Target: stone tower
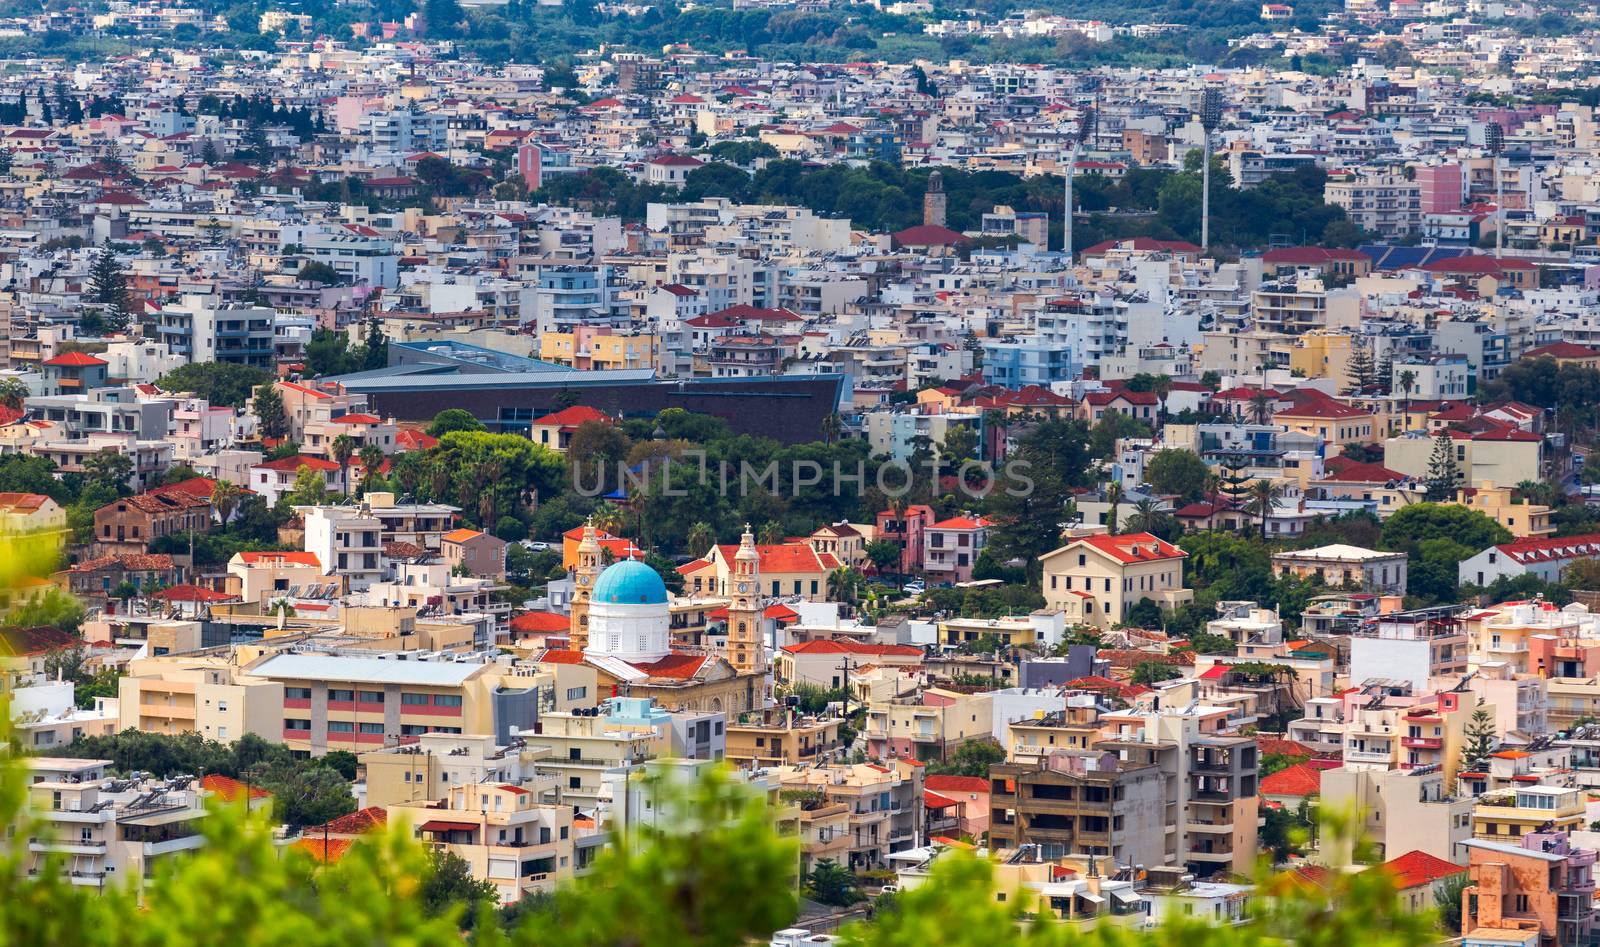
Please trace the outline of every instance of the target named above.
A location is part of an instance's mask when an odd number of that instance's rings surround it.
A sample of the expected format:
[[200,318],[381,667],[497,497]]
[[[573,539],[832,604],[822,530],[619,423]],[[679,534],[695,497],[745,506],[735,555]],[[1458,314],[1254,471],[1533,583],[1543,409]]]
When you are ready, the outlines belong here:
[[940,227],[946,226],[946,206],[947,198],[943,188],[942,173],[935,169],[928,178],[924,201],[924,225]]
[[569,648],[581,652],[587,648],[589,637],[589,608],[595,584],[601,571],[602,550],[591,518],[586,522],[577,553],[575,585],[570,614]]
[[750,526],[746,524],[739,548],[734,559],[729,591],[727,660],[739,674],[764,674],[767,669],[766,655],[761,637],[762,610],[760,588],[759,556]]

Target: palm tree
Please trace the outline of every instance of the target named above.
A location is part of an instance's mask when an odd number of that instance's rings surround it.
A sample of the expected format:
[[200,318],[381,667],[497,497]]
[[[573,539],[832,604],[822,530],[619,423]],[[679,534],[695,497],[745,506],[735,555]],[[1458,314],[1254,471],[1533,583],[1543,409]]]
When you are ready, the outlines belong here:
[[692,555],[701,556],[715,544],[715,535],[711,526],[703,521],[697,521],[690,526],[687,532],[686,539],[687,550]]
[[785,537],[785,531],[782,522],[775,520],[768,520],[760,528],[757,533],[757,542],[762,545],[774,545],[781,544]]
[[1252,482],[1249,488],[1246,506],[1247,511],[1256,514],[1260,517],[1261,536],[1264,541],[1267,536],[1267,520],[1283,496],[1283,488],[1270,480],[1263,479]]
[[1159,399],[1159,406],[1157,418],[1157,432],[1162,431],[1167,415],[1167,399],[1172,387],[1173,382],[1170,376],[1162,375],[1156,377],[1152,389]]
[[341,434],[331,443],[330,452],[333,460],[339,464],[341,472],[341,481],[345,488],[345,492],[349,494],[348,464],[357,451],[357,443],[353,437],[347,434]]
[[593,520],[596,528],[613,536],[617,535],[623,527],[625,520],[622,510],[612,502],[606,501],[596,507],[593,513]]
[[243,491],[237,484],[224,480],[218,480],[214,485],[210,497],[213,509],[217,516],[219,521],[225,524],[237,509],[242,499]]
[[1134,512],[1128,520],[1127,526],[1128,532],[1144,532],[1158,535],[1165,530],[1168,518],[1166,513],[1158,508],[1154,500],[1147,497],[1134,503]]
[[1256,424],[1268,424],[1268,411],[1270,399],[1264,390],[1256,393],[1251,400],[1253,411],[1254,420]]
[[1109,507],[1106,519],[1107,532],[1114,535],[1118,532],[1117,526],[1119,506],[1123,497],[1123,490],[1120,483],[1114,481],[1107,486],[1105,493]]
[[855,567],[841,566],[830,571],[827,580],[827,588],[830,599],[846,605],[854,605],[858,599],[863,576]]
[[824,443],[831,444],[838,438],[842,430],[843,423],[841,415],[835,411],[825,416],[821,423],[821,431]]
[[[1414,371],[1407,369],[1400,373],[1397,380],[1404,396],[1403,407],[1403,418],[1409,418],[1409,404],[1411,393],[1415,388],[1417,377]],[[1409,422],[1403,420],[1403,424]]]
[[358,453],[363,469],[363,489],[366,490],[378,472],[385,460],[386,456],[381,447],[374,443],[369,443],[362,446]]

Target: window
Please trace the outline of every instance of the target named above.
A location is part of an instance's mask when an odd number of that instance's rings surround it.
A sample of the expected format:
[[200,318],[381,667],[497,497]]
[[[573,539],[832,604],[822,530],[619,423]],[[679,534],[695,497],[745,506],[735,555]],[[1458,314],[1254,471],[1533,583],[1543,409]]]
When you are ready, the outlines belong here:
[[284,687],[284,699],[289,700],[297,699],[304,700],[308,700],[311,696],[311,692],[310,688],[302,687]]
[[286,718],[284,721],[284,730],[310,731],[310,721],[306,719]]
[[333,733],[347,733],[354,732],[354,724],[348,721],[329,721],[327,725],[328,732]]
[[359,732],[366,734],[381,734],[385,731],[382,723],[364,723],[359,724]]
[[462,706],[462,697],[458,695],[434,695],[432,702],[434,706],[449,707],[458,707]]
[[343,689],[330,689],[328,692],[328,700],[331,702],[354,702],[354,691]]
[[401,694],[402,705],[426,705],[430,703],[430,695],[424,694],[406,692]]
[[367,703],[384,703],[384,693],[380,691],[359,691],[359,701]]
[[428,727],[425,725],[401,724],[401,736],[419,736],[428,732]]
[[567,689],[566,694],[566,700],[571,701],[583,699],[586,695],[587,691],[587,687],[577,687]]

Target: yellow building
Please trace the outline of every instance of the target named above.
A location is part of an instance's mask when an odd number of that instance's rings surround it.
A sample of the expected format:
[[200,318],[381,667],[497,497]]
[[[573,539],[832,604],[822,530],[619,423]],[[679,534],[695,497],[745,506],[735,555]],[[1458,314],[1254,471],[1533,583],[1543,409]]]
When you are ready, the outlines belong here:
[[1517,496],[1513,488],[1498,485],[1492,481],[1482,481],[1475,489],[1458,491],[1456,502],[1479,512],[1505,527],[1516,538],[1534,538],[1554,535],[1555,527],[1551,520],[1552,509],[1546,505],[1532,503]]
[[660,338],[653,334],[625,335],[558,332],[543,332],[539,338],[539,358],[544,361],[590,370],[654,369],[658,367],[661,348]]
[[1173,609],[1193,599],[1193,592],[1183,586],[1182,564],[1187,553],[1147,532],[1119,535],[1095,535],[1080,537],[1042,557],[1044,595],[1047,607],[1063,612],[1068,624],[1085,623],[1107,628],[1126,619],[1134,606],[1148,598],[1164,609]]
[[1578,788],[1535,785],[1481,795],[1473,812],[1473,837],[1517,845],[1521,836],[1549,823],[1556,832],[1571,832],[1582,828],[1586,825],[1584,791]]
[[828,757],[844,748],[840,738],[841,718],[798,717],[792,714],[769,710],[762,714],[750,714],[727,724],[725,758],[730,764],[740,768],[762,768],[778,765],[797,765]]
[[1038,713],[1031,719],[1011,722],[1008,727],[1010,735],[1009,745],[1005,747],[1008,761],[1018,763],[1034,763],[1061,750],[1081,750],[1090,748],[1104,737],[1097,708],[1073,706],[1049,713]]
[[1351,336],[1347,333],[1313,331],[1298,336],[1293,344],[1288,347],[1289,360],[1288,367],[1292,373],[1305,378],[1329,378],[1336,382],[1341,388],[1349,382],[1350,376],[1349,364],[1352,352]]

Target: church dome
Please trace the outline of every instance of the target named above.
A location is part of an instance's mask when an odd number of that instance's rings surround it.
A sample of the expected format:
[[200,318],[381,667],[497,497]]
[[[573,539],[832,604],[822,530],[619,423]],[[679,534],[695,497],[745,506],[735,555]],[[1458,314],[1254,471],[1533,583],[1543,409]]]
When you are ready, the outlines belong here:
[[643,563],[631,560],[625,560],[607,567],[601,574],[592,592],[592,601],[615,604],[639,604],[664,605],[668,602],[666,586],[656,571]]

